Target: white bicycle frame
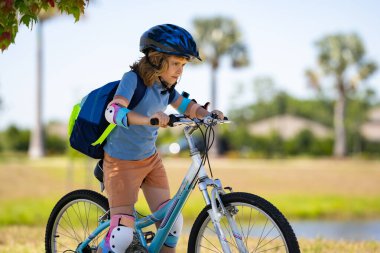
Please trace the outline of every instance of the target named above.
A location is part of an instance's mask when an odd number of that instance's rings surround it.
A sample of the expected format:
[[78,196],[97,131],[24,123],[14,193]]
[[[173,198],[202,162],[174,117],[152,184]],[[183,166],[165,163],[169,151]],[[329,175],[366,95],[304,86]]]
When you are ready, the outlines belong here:
[[[230,246],[223,231],[220,221],[223,215],[226,216],[234,238],[239,251],[239,252],[248,253],[235,221],[228,210],[224,206],[221,200],[220,195],[226,194],[219,179],[213,179],[209,178],[203,165],[200,154],[193,141],[192,134],[198,127],[193,120],[183,119],[175,125],[182,124],[188,125],[184,129],[185,136],[190,149],[190,155],[192,160],[192,164],[187,172],[179,191],[181,191],[182,187],[195,181],[194,179],[197,178],[199,182],[198,185],[199,189],[202,193],[206,205],[211,205],[211,208],[208,212],[224,253],[231,253]],[[211,187],[211,198],[209,192],[207,187]],[[210,123],[215,119],[209,118]]]

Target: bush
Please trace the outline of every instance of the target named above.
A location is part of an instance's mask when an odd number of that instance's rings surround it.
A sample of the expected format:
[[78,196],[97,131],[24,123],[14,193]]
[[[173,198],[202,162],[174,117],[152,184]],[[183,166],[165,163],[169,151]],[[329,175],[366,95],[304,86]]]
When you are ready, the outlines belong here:
[[[14,125],[10,125],[1,135],[1,147],[0,151],[6,151],[4,150],[15,152],[27,152],[29,148],[30,138],[30,134],[31,136],[30,130],[21,129]],[[45,138],[45,149],[47,154],[62,154],[66,152],[67,148],[67,143],[63,138],[56,135],[47,135]]]
[[245,157],[264,157],[268,158],[288,156],[304,155],[315,156],[329,156],[332,154],[333,140],[330,138],[321,139],[314,136],[311,131],[306,129],[300,132],[293,138],[285,141],[277,132],[273,132],[268,136],[253,136],[248,133],[246,129],[242,128],[235,131],[230,131],[224,134],[224,138],[226,138],[231,147],[231,150],[237,150]]
[[67,148],[67,141],[63,139],[63,138],[56,135],[48,135],[46,138],[45,143],[46,147],[46,153],[49,154],[63,154],[66,152]]
[[374,142],[376,141],[371,141],[363,140],[362,145],[363,151],[365,154],[366,155],[370,157],[379,157],[380,153],[380,141]]
[[315,137],[311,131],[306,128],[298,133],[295,137],[285,142],[285,151],[287,155],[299,155],[322,156],[328,156],[332,155],[333,141],[331,138],[319,138]]
[[6,129],[3,134],[4,146],[5,149],[12,151],[18,151],[25,152],[27,151],[29,146],[30,132],[29,130],[23,130],[18,128],[14,125],[12,125]]

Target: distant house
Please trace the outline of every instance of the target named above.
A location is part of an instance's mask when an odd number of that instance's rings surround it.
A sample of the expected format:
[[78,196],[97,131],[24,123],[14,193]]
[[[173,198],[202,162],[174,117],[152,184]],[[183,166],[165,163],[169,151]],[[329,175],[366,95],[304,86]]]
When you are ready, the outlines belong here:
[[380,141],[380,107],[377,107],[370,110],[368,116],[368,121],[364,123],[361,127],[360,131],[362,136],[366,139],[370,141]]
[[248,130],[250,134],[260,136],[264,136],[268,135],[273,132],[277,132],[284,140],[290,139],[296,136],[300,132],[305,129],[310,130],[316,137],[321,138],[326,138],[332,136],[332,130],[329,128],[317,122],[303,118],[287,114],[288,115],[280,115],[258,121],[252,123],[248,126]]

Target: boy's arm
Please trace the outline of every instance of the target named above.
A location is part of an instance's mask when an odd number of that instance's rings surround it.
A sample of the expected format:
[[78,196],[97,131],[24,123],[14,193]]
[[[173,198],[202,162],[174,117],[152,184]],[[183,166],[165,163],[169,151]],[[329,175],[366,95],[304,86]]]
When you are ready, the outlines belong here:
[[[197,118],[202,119],[208,115],[211,113],[207,110],[209,103],[207,103],[203,106],[197,103],[192,100],[190,102],[185,100],[189,98],[184,98],[181,94],[178,99],[171,104],[173,107],[179,111],[178,109],[186,103],[188,103],[186,107],[186,110],[182,113],[192,118]],[[215,110],[211,111],[217,113],[219,118],[223,119],[223,113],[217,110]]]
[[[130,125],[150,125],[150,118],[142,115],[131,110],[128,110],[127,108],[129,104],[129,100],[121,96],[115,96],[114,98],[108,105],[105,113],[107,121],[118,125],[123,124],[120,126],[127,127]],[[115,120],[119,117],[121,120],[119,121]],[[111,107],[113,113],[109,111]],[[121,115],[117,115],[118,113],[123,114]],[[121,110],[120,111],[121,108],[126,108]]]

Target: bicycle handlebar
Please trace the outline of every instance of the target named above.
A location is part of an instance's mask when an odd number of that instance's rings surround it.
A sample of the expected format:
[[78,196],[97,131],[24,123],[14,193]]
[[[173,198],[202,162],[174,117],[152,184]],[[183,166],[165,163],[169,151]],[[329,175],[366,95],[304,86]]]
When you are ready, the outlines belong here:
[[154,118],[150,119],[150,124],[153,125],[158,125],[159,123],[159,122],[158,118]]
[[[169,117],[169,121],[168,126],[173,127],[179,125],[185,124],[186,125],[209,124],[216,124],[229,123],[228,117],[224,117],[224,119],[223,120],[217,119],[217,115],[213,114],[205,117],[206,118],[200,119],[196,119],[198,118],[192,119],[188,118],[181,114],[170,114]],[[152,125],[156,125],[160,124],[158,118],[154,118],[150,119],[150,124]]]

